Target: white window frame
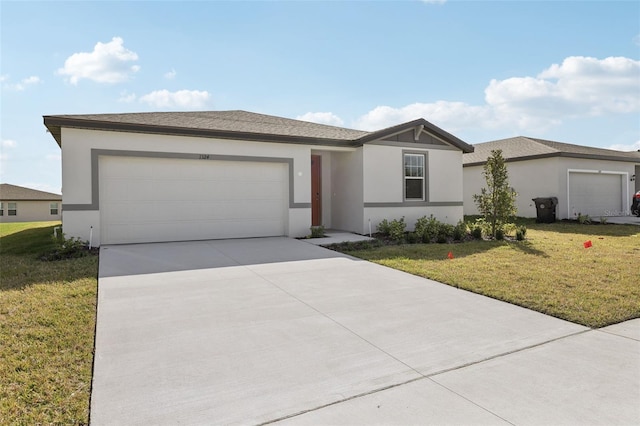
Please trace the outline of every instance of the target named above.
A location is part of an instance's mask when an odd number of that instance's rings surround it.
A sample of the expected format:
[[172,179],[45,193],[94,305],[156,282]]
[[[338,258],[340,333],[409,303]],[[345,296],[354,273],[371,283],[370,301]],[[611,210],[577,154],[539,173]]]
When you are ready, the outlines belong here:
[[[17,202],[8,202],[7,205],[7,216],[17,216]],[[13,209],[11,208],[12,206],[13,204]],[[13,211],[13,215],[12,213]]]
[[4,216],[4,203],[2,202],[0,202],[0,216]]
[[[426,180],[427,166],[426,168],[427,160],[426,153],[418,152],[403,152],[402,162],[403,168],[403,199],[408,202],[414,202],[425,201],[426,197]],[[422,176],[408,176],[407,174],[406,157],[417,157],[422,159]],[[418,180],[422,181],[422,189],[420,198],[407,198],[407,180]],[[410,165],[409,167],[415,167]]]
[[[49,207],[50,211],[50,215],[59,215],[59,203],[55,202],[51,202]],[[54,212],[55,209],[55,214]]]

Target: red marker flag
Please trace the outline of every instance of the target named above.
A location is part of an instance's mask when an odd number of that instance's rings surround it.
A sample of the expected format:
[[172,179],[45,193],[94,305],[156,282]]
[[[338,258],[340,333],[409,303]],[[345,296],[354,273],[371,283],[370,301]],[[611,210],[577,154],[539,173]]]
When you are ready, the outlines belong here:
[[584,247],[584,248],[588,248],[592,247],[592,243],[591,240],[589,240],[583,243]]
[[447,256],[449,259],[453,259],[454,257],[453,253],[450,251]]

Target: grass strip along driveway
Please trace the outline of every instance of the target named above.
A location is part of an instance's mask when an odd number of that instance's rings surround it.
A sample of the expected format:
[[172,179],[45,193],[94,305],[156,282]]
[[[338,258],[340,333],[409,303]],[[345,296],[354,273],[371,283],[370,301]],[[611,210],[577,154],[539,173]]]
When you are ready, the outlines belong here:
[[[475,241],[457,244],[423,244],[390,246],[361,250],[341,250],[351,255],[410,273],[511,303],[576,323],[596,328],[640,317],[640,227],[629,225],[582,225],[571,222],[559,222],[552,224],[538,224],[528,220],[526,241]],[[450,251],[454,259],[447,258]],[[589,240],[592,246],[584,247]]]
[[55,248],[52,237],[55,222],[33,223],[1,223],[0,229],[0,424],[87,424],[93,355],[98,256],[49,262],[38,259],[40,255]]

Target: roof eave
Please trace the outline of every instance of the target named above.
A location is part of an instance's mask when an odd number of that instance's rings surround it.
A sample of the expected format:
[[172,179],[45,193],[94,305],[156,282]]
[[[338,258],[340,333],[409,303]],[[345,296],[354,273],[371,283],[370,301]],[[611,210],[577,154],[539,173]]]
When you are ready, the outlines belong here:
[[38,198],[40,199],[26,198],[15,197],[11,198],[4,197],[0,198],[0,201],[6,202],[7,201],[22,201],[20,202],[29,201],[40,201],[44,202],[51,201],[62,201],[62,198]]
[[61,127],[69,128],[136,133],[155,134],[181,136],[200,137],[269,142],[314,145],[319,146],[326,145],[331,146],[352,147],[359,146],[355,141],[346,139],[316,138],[314,137],[233,131],[214,130],[168,126],[149,125],[130,123],[119,123],[51,116],[44,116],[44,124],[61,147]]
[[51,116],[43,116],[43,118],[44,124],[48,131],[56,141],[59,146],[61,147],[62,142],[61,137],[61,126],[52,123],[53,119]]
[[360,146],[361,145],[375,140],[379,140],[394,134],[413,129],[417,126],[424,126],[425,129],[434,134],[448,143],[460,149],[465,153],[470,153],[474,152],[474,147],[442,129],[436,126],[424,119],[420,118],[415,120],[387,128],[372,132],[356,140]]
[[[555,157],[573,158],[597,160],[616,161],[621,162],[640,163],[640,158],[628,158],[612,156],[589,154],[558,152],[553,153],[541,154],[527,156],[508,158],[504,159],[506,163],[540,159]],[[486,160],[482,161],[469,163],[463,163],[463,167],[467,167],[480,166],[486,164]]]

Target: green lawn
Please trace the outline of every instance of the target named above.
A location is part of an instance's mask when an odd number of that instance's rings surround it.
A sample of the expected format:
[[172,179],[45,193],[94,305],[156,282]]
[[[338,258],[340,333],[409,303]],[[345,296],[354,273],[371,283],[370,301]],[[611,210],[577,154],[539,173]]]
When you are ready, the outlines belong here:
[[0,424],[82,424],[88,422],[90,387],[92,370],[97,281],[97,256],[51,262],[39,261],[39,255],[55,247],[51,237],[56,221],[31,223],[0,224]]
[[[354,256],[528,308],[590,327],[601,327],[640,316],[640,227],[629,225],[581,225],[574,223],[536,224],[530,221],[528,225],[527,240],[522,242],[476,241],[459,244],[427,244],[392,246],[346,252]],[[584,248],[585,241],[592,241],[592,247]],[[450,250],[455,258],[446,258]]]

